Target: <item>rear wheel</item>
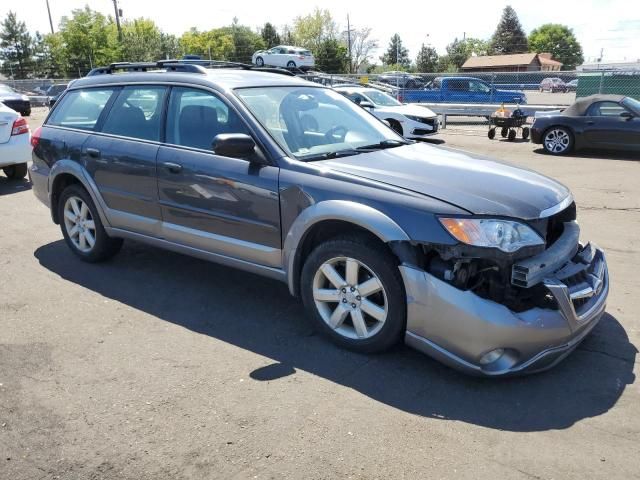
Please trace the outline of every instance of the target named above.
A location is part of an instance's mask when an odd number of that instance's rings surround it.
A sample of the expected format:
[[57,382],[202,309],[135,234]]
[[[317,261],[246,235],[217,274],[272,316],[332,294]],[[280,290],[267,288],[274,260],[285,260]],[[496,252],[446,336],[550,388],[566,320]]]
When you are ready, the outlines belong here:
[[287,67],[290,68],[294,68],[296,67],[296,63],[294,61],[290,61],[287,63]]
[[402,280],[394,257],[381,245],[377,244],[367,237],[339,237],[319,245],[304,263],[301,279],[301,293],[304,304],[317,329],[339,345],[359,352],[378,352],[386,350],[399,341],[404,333],[406,322],[406,303]]
[[3,171],[8,178],[15,180],[21,179],[26,177],[27,173],[27,163],[18,164],[9,166],[3,168]]
[[262,57],[257,57],[256,60],[256,65],[259,67],[263,67],[264,65],[264,61]]
[[108,236],[102,224],[95,205],[87,191],[79,185],[74,184],[67,187],[60,196],[58,204],[58,217],[63,235],[68,246],[81,259],[88,262],[97,262],[105,260],[116,254],[120,249],[123,243],[122,239],[114,238]]
[[516,136],[516,132],[514,129],[510,129],[508,132],[508,140],[511,141],[515,140]]
[[555,155],[563,155],[568,153],[573,149],[574,141],[572,132],[565,127],[555,126],[557,127],[552,127],[545,132],[542,143],[546,152]]
[[504,139],[505,138],[508,136],[509,129],[505,127],[502,127],[501,130],[501,135]]

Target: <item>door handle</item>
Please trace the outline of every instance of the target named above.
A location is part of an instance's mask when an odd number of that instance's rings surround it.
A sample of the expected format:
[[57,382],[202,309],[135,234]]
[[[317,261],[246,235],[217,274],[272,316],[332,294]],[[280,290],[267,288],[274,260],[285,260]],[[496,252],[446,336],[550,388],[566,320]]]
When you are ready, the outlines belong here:
[[163,161],[162,166],[169,170],[172,173],[180,173],[182,170],[182,165],[176,163],[170,162],[164,162]]
[[100,158],[101,154],[100,150],[93,148],[87,148],[86,151],[89,156],[93,158]]
[[593,125],[596,123],[593,121],[588,121],[587,120],[586,125]]

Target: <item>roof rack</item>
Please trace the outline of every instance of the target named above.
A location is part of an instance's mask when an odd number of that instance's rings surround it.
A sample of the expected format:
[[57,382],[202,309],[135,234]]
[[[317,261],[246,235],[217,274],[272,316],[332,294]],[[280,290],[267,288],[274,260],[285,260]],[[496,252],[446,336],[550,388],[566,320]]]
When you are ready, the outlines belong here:
[[127,62],[119,62],[110,64],[108,67],[98,67],[91,70],[86,76],[92,76],[106,74],[112,74],[118,71],[135,72],[145,72],[153,70],[163,69],[169,71],[196,73],[204,74],[206,71],[202,66],[182,62],[175,60],[165,60],[156,62],[141,62],[137,63]]

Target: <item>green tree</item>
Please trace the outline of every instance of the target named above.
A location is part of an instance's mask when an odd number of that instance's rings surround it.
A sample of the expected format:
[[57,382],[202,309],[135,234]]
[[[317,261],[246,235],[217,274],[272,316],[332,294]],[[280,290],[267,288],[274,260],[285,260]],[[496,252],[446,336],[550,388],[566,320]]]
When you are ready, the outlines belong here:
[[453,66],[457,71],[465,62],[470,57],[474,54],[477,55],[487,55],[489,48],[488,42],[480,39],[472,38],[467,38],[463,40],[458,40],[456,37],[446,48],[448,59],[448,63]]
[[4,74],[19,79],[27,78],[31,66],[32,46],[33,41],[26,27],[25,22],[18,20],[15,12],[9,11],[6,18],[0,24],[0,60],[3,60],[2,65]]
[[73,10],[71,17],[63,17],[60,26],[60,33],[65,50],[66,56],[70,65],[72,72],[82,74],[87,72],[89,68],[108,64],[122,60],[121,49],[118,39],[117,29],[113,19],[104,15],[85,6],[85,8]]
[[581,65],[584,60],[582,47],[576,38],[571,28],[560,24],[545,24],[532,31],[529,37],[529,47],[530,51],[538,53],[546,52],[551,53],[554,59],[563,63],[563,69],[568,70],[574,70],[576,66]]
[[315,57],[316,68],[327,73],[343,73],[347,71],[349,59],[347,47],[342,43],[335,39],[326,39],[316,48]]
[[160,36],[160,50],[161,52],[160,57],[164,59],[176,59],[180,57],[180,46],[178,38],[172,34],[167,34],[161,31]]
[[402,45],[402,41],[398,33],[396,33],[391,37],[388,48],[382,57],[380,57],[384,65],[391,66],[397,66],[394,68],[399,68],[406,69],[410,67],[411,61],[408,54],[408,50]]
[[162,38],[160,30],[152,20],[140,18],[125,22],[122,26],[122,59],[126,61],[139,61],[148,62],[155,61],[162,58]]
[[515,10],[510,6],[506,6],[503,11],[502,16],[498,24],[497,28],[490,41],[490,49],[492,54],[510,54],[523,53],[528,51],[528,44],[527,37],[521,25]]
[[275,27],[270,23],[266,22],[261,30],[261,35],[264,42],[266,48],[268,49],[281,44],[281,40],[279,35]]
[[374,50],[378,48],[378,40],[370,38],[372,29],[368,26],[363,28],[353,30],[351,34],[352,50],[352,59],[351,59],[353,71],[358,72],[366,65],[371,57]]
[[185,54],[196,54],[200,55],[204,58],[209,58],[219,60],[231,60],[235,52],[233,36],[219,29],[215,29],[203,32],[193,28],[181,35],[179,40],[180,48]]
[[218,29],[222,35],[227,35],[232,38],[233,48],[233,53],[225,59],[237,62],[251,63],[253,53],[258,50],[264,49],[265,45],[264,41],[260,34],[256,33],[248,27],[240,25],[235,17],[231,26]]
[[422,44],[421,48],[417,55],[415,63],[417,72],[425,73],[426,72],[433,72],[437,71],[438,62],[439,58],[436,50],[432,47]]
[[296,17],[293,24],[292,36],[296,45],[309,49],[317,56],[320,52],[321,47],[326,40],[337,40],[337,26],[329,11],[316,8],[313,13],[300,17]]

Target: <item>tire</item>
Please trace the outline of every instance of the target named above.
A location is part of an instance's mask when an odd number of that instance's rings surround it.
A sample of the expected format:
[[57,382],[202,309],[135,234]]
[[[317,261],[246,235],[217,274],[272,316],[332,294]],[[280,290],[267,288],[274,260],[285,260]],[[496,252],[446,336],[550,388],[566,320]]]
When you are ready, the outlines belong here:
[[[65,188],[59,198],[57,214],[65,241],[74,254],[84,261],[92,263],[103,261],[109,259],[119,251],[123,243],[122,239],[109,237],[102,224],[95,205],[87,191],[80,185],[74,184]],[[93,237],[93,245],[91,245],[89,238],[84,235],[83,230]],[[73,231],[75,226],[81,231],[77,235]],[[69,219],[69,214],[73,215],[77,214],[75,220]],[[84,211],[84,219],[82,217]]]
[[20,163],[22,164],[17,164],[9,166],[3,168],[3,171],[8,178],[13,180],[17,180],[22,179],[26,177],[28,168],[27,167],[27,163]]
[[505,138],[507,138],[509,131],[509,129],[505,127],[502,127],[500,132],[502,137]]
[[526,140],[530,137],[530,128],[528,127],[524,127],[522,130],[522,137],[525,141]]
[[[301,275],[301,296],[306,309],[317,330],[337,344],[351,350],[367,353],[377,353],[388,349],[400,341],[406,330],[406,295],[395,257],[382,246],[364,236],[344,237],[330,240],[316,247],[306,260]],[[337,323],[332,327],[331,322]]]
[[514,141],[516,137],[516,131],[512,129],[510,129],[508,133],[508,140],[510,141]]
[[262,57],[257,57],[256,60],[256,65],[259,67],[263,67],[264,65],[264,61]]
[[496,129],[494,128],[489,129],[489,130],[487,135],[489,139],[494,139],[496,134]]
[[294,61],[290,61],[287,63],[287,67],[290,68],[296,68],[296,63]]
[[555,155],[564,155],[569,153],[573,150],[574,142],[574,137],[572,132],[568,128],[560,126],[553,126],[545,131],[542,137],[542,144],[545,151],[550,154]]
[[387,119],[391,128],[397,133],[402,136],[403,136],[403,130],[401,124],[397,121],[393,119]]

